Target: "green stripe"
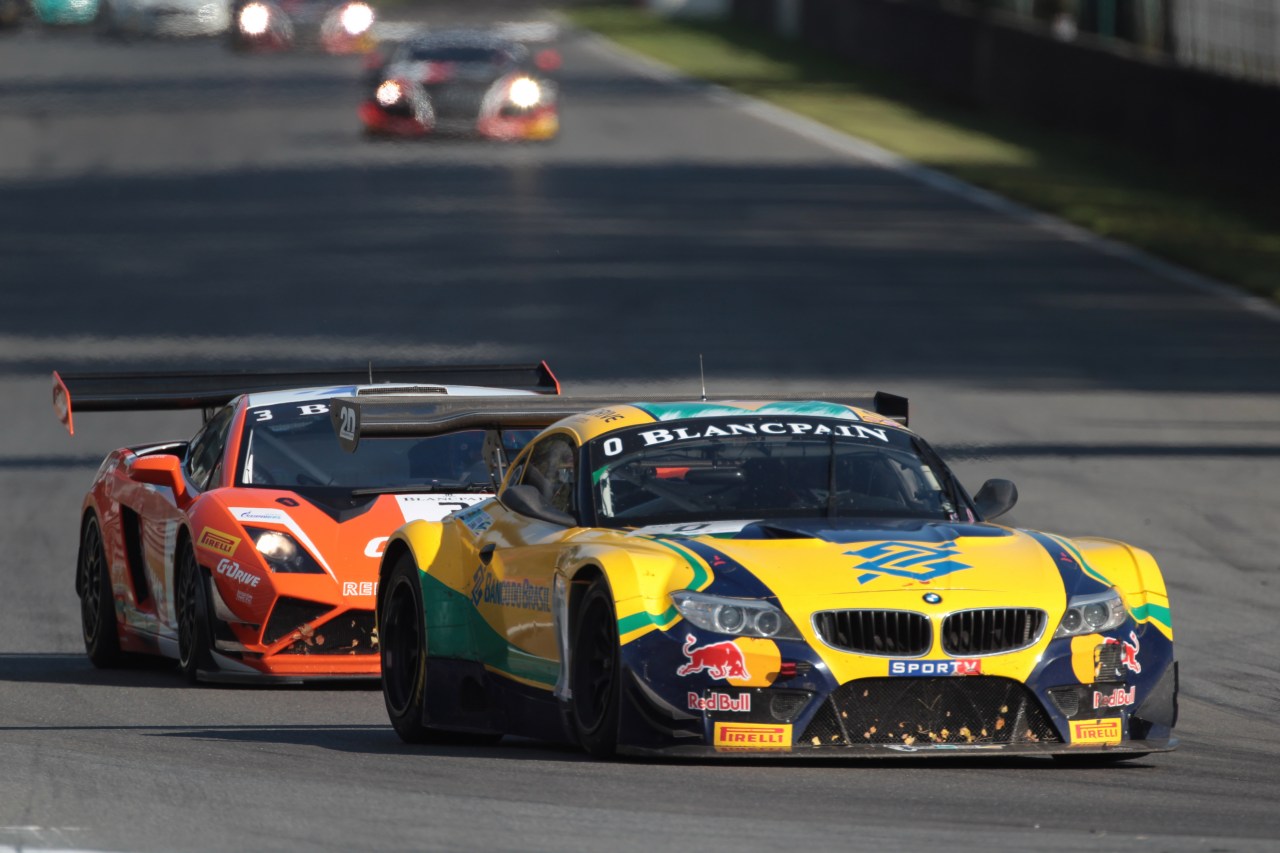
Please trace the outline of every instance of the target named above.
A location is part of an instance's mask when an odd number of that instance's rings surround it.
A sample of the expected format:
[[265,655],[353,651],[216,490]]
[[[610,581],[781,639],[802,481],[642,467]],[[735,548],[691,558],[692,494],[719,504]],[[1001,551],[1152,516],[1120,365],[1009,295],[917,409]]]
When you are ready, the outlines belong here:
[[1147,603],[1130,611],[1136,621],[1143,621],[1150,620],[1171,629],[1171,613],[1168,607],[1160,605]]
[[[1148,620],[1156,622],[1171,630],[1171,614],[1169,608],[1165,606],[1148,603],[1129,610],[1132,617],[1139,622]],[[1070,543],[1061,537],[1051,534],[1047,534],[1071,553],[1089,576],[1109,586],[1115,585],[1100,572],[1087,563],[1082,553]]]
[[486,621],[468,597],[458,592],[431,575],[420,572],[429,654],[434,657],[479,661],[497,670],[526,680],[554,686],[559,674],[559,662],[533,655],[511,644]]
[[[654,624],[660,627],[668,626],[679,618],[679,610],[673,605],[661,614],[652,614],[647,611],[643,611],[618,619],[619,636]],[[684,559],[694,573],[694,578],[687,588],[697,590],[704,588],[709,580],[709,574],[693,554],[668,541],[664,541],[655,536],[638,537],[648,540],[674,551]]]

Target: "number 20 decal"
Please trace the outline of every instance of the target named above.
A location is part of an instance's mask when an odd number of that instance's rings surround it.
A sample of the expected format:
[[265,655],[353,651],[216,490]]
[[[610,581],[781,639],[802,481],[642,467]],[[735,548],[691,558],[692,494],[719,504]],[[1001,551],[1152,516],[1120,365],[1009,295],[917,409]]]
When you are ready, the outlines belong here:
[[339,409],[340,424],[339,437],[345,440],[353,440],[355,437],[356,425],[356,413],[354,409],[345,406]]

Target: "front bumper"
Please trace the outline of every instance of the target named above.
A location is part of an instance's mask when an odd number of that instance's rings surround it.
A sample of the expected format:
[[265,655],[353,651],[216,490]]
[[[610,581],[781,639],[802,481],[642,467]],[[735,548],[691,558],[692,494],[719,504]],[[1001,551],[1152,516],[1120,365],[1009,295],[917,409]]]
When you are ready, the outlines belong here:
[[[762,654],[760,645],[744,645],[735,665],[724,663],[735,656],[721,635],[687,635],[684,645],[672,634],[656,631],[623,647],[624,681],[619,750],[631,754],[707,755],[767,757],[804,756],[890,757],[912,755],[1091,755],[1132,756],[1175,749],[1172,729],[1177,717],[1177,665],[1168,640],[1162,647],[1153,636],[1144,637],[1142,671],[1117,681],[1111,674],[1095,683],[1080,683],[1072,672],[1069,642],[1060,644],[1067,656],[1055,655],[1053,645],[1028,681],[982,674],[929,677],[891,677],[886,658],[871,661],[867,676],[838,684],[820,657],[803,641],[777,641],[777,650]],[[695,653],[714,651],[716,668],[694,669]],[[1062,697],[1075,694],[1074,706]]]

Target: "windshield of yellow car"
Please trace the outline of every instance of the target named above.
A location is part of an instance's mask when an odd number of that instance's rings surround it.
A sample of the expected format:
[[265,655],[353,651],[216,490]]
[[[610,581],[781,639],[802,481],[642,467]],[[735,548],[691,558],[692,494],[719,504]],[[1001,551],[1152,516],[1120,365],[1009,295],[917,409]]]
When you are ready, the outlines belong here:
[[953,520],[960,500],[950,475],[913,434],[891,426],[828,418],[755,416],[672,421],[619,430],[594,440],[588,447],[592,476],[592,493],[598,524],[609,527],[630,527],[706,520],[817,517],[896,517]]

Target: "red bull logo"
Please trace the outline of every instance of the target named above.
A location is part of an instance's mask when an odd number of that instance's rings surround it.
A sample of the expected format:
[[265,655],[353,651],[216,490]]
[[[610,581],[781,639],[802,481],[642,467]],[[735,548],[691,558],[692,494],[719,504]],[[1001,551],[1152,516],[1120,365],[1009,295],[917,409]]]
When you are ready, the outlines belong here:
[[695,648],[696,636],[688,634],[682,651],[689,661],[677,669],[677,676],[686,676],[704,672],[716,679],[747,679],[751,677],[747,670],[745,658],[740,648],[733,641],[727,641],[709,644],[700,648]]
[[1121,721],[1117,718],[1071,722],[1071,744],[1119,744],[1122,739]]
[[730,694],[713,692],[704,697],[694,692],[687,692],[688,710],[706,711],[751,712],[751,693],[743,693],[736,696]]
[[770,725],[742,723],[715,723],[713,744],[718,751],[789,751],[792,743],[792,726],[788,724]]
[[1093,691],[1093,709],[1104,708],[1127,707],[1134,704],[1136,700],[1136,687],[1130,687],[1127,691],[1123,688],[1116,688],[1110,694]]
[[1130,635],[1132,643],[1111,638],[1104,638],[1104,643],[1110,645],[1119,644],[1123,646],[1121,653],[1121,662],[1125,668],[1135,673],[1141,673],[1141,666],[1137,659],[1140,648],[1140,644],[1135,632],[1131,630]]

